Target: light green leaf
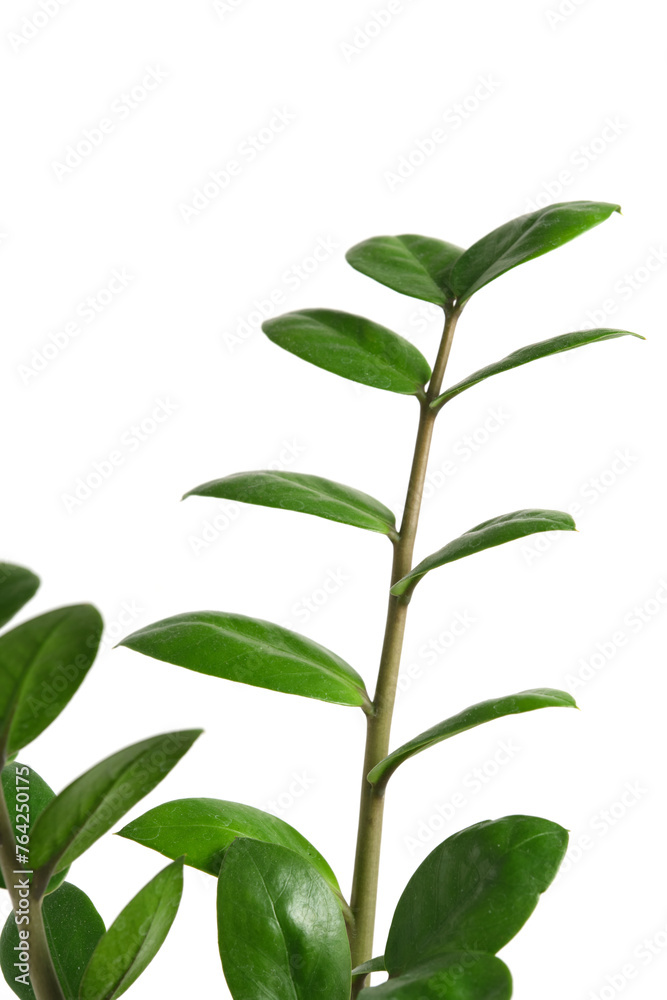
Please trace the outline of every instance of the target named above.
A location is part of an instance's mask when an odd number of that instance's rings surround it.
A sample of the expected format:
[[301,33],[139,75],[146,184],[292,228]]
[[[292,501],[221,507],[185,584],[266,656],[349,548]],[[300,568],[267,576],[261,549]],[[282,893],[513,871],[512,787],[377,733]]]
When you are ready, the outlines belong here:
[[442,306],[455,297],[448,283],[448,276],[453,264],[464,251],[460,247],[435,239],[417,235],[405,234],[398,236],[383,236],[370,238],[353,246],[346,254],[347,262],[358,271],[398,292]]
[[[29,859],[22,867],[31,869],[30,848],[30,835],[34,824],[38,816],[55,797],[55,793],[36,771],[17,761],[12,761],[5,766],[1,775],[3,791],[17,842],[18,851]],[[67,874],[67,868],[56,875],[49,884],[47,892],[52,892],[63,882]],[[5,888],[4,880],[0,872],[0,888]],[[21,866],[17,862],[16,869]]]
[[4,626],[35,594],[40,584],[39,578],[28,569],[13,564],[0,562],[0,627]]
[[240,615],[209,611],[185,613],[154,623],[126,637],[120,644],[155,658],[205,674],[273,690],[350,706],[368,706],[369,702],[362,678],[343,660],[327,649],[307,638],[273,623]]
[[489,233],[466,250],[455,262],[449,276],[450,283],[459,303],[467,299],[486,284],[520,264],[535,258],[564,244],[607,219],[614,212],[621,212],[618,205],[585,201],[574,201],[553,204],[514,219]]
[[389,932],[385,954],[386,964],[391,976],[398,976],[454,951],[496,953],[512,939],[535,909],[540,895],[550,885],[565,854],[568,840],[567,830],[547,820],[528,816],[510,816],[498,820],[481,822],[449,837],[431,852],[409,881],[398,903]]
[[321,368],[354,381],[374,387],[404,394],[420,395],[431,374],[429,365],[417,348],[389,329],[365,318],[344,312],[325,309],[304,309],[266,320],[261,327],[269,339],[284,349]]
[[298,831],[281,819],[249,805],[211,798],[184,798],[161,804],[126,825],[118,834],[152,849],[169,858],[184,857],[187,865],[217,877],[224,852],[237,837],[242,837],[275,844],[291,849],[310,863],[328,883],[335,893],[340,894],[338,883],[333,872],[323,857]]
[[[70,883],[65,882],[54,892],[45,897],[43,904],[43,915],[47,940],[57,976],[67,1000],[78,1000],[80,982],[92,954],[105,929],[103,920],[86,894]],[[20,963],[18,969],[13,964],[21,958],[19,932],[13,913],[9,914],[0,938],[0,964],[8,985],[21,1000],[35,1000],[35,993],[27,979],[28,963]],[[17,975],[21,976],[22,981],[17,981]],[[21,930],[26,931],[26,927],[22,925]]]
[[498,718],[549,707],[577,707],[574,698],[566,692],[549,688],[528,689],[513,695],[484,701],[476,704],[437,724],[400,747],[381,761],[368,773],[367,780],[373,785],[383,787],[397,768],[406,760],[418,753],[458,734]]
[[175,918],[180,903],[183,887],[183,862],[179,860],[166,867],[143,888],[123,910],[97,944],[80,986],[79,1000],[116,1000],[134,983],[156,955],[163,943]]
[[616,338],[628,335],[644,340],[641,335],[627,331],[612,329],[595,329],[568,333],[518,349],[499,361],[484,367],[448,389],[430,404],[432,408],[437,410],[445,403],[467,389],[492,376],[512,369],[536,360],[592,343]]
[[524,509],[490,519],[474,527],[422,561],[391,588],[391,594],[398,596],[411,593],[418,581],[431,570],[456,560],[498,545],[535,533],[556,530],[577,530],[570,514],[554,510],[532,509]]
[[56,797],[39,815],[31,834],[31,861],[34,869],[49,869],[54,873],[63,869],[83,853],[142,798],[156,787],[185,754],[200,734],[202,730],[187,730],[159,735],[132,745],[103,760],[78,778]]
[[194,495],[212,497],[301,512],[395,536],[395,516],[389,509],[372,497],[353,488],[316,476],[297,473],[274,471],[255,471],[239,473],[208,482],[189,491],[183,498]]
[[376,987],[370,987],[361,991],[359,1000],[435,1000],[440,997],[449,1000],[510,1000],[512,993],[512,980],[509,970],[501,960],[487,953],[462,951],[449,953],[416,968],[412,968],[403,975],[389,978],[386,982]]
[[221,866],[218,884],[218,924],[220,953],[226,981],[234,1000],[315,1000],[349,1000],[351,983],[350,950],[343,916],[327,884],[308,862],[285,847],[239,838],[227,850]]
[[0,636],[0,755],[12,756],[33,740],[54,721],[75,693],[94,660],[102,633],[103,623],[98,611],[89,604],[61,608],[27,621]]
[[352,971],[352,976],[365,975],[363,976],[376,972],[382,972],[386,971],[386,966],[384,956],[378,956],[354,968]]

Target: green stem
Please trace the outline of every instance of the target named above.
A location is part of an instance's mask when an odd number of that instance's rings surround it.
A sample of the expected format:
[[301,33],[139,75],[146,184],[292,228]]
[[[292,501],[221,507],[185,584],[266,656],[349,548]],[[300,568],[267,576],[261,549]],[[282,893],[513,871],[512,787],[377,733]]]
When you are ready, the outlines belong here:
[[[350,905],[356,921],[352,937],[352,963],[354,967],[370,959],[372,954],[378,883],[384,800],[384,789],[376,789],[367,782],[366,776],[373,767],[388,754],[390,734],[409,598],[390,596],[373,711],[367,718],[367,737],[363,769],[356,856]],[[445,325],[436,361],[428,388],[420,403],[421,410],[401,529],[394,544],[391,585],[409,572],[411,568],[434,422],[438,413],[430,408],[430,403],[439,394],[450,351],[460,307],[445,309]],[[365,984],[365,977],[358,977],[353,986],[352,996],[356,997]]]

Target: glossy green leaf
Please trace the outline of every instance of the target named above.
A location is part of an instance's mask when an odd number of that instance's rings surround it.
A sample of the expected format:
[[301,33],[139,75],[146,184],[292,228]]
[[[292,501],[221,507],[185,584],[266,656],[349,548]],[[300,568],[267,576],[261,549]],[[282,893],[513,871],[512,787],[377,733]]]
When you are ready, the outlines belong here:
[[420,394],[431,373],[428,363],[419,351],[406,340],[387,328],[365,318],[344,312],[325,309],[307,309],[284,314],[264,321],[262,328],[271,341],[291,353],[321,368],[362,384],[403,394]]
[[553,880],[567,848],[568,832],[553,822],[531,816],[510,816],[498,820],[481,822],[451,836],[431,852],[411,878],[398,903],[389,932],[385,954],[387,968],[392,976],[401,975],[416,967],[453,951],[479,951],[494,954],[512,939],[534,910],[539,898]]
[[644,340],[641,335],[627,331],[612,329],[595,329],[568,333],[518,349],[499,361],[484,367],[448,389],[430,404],[433,409],[439,409],[443,404],[467,389],[490,377],[539,359],[574,349],[588,344],[629,335]]
[[217,877],[224,852],[237,836],[275,844],[291,849],[313,865],[336,893],[340,891],[335,875],[323,857],[298,831],[281,819],[249,805],[211,798],[185,798],[161,804],[126,825],[118,835],[139,843],[173,859],[184,856],[187,865]]
[[[57,975],[65,996],[66,1000],[78,1000],[80,983],[89,960],[105,930],[104,922],[91,901],[85,893],[70,883],[64,882],[58,890],[45,897],[43,904],[43,915],[47,939]],[[0,964],[7,983],[21,1000],[35,1000],[35,995],[28,979],[28,963],[19,962],[23,953],[16,950],[25,937],[19,938],[19,930],[25,934],[29,929],[25,926],[17,927],[12,913],[8,918],[0,938]],[[18,975],[22,981],[15,980]]]
[[255,471],[239,473],[203,484],[186,493],[184,498],[193,495],[212,497],[301,512],[390,535],[395,535],[395,516],[389,509],[369,495],[347,486],[316,476],[297,473],[274,471]]
[[103,760],[74,781],[51,802],[38,817],[31,834],[31,859],[34,870],[47,867],[55,873],[61,870],[77,858],[118,821],[137,802],[156,787],[185,754],[200,734],[202,730],[187,730],[159,735],[132,745]]
[[4,626],[35,594],[40,584],[39,578],[28,569],[13,564],[0,562],[0,627]]
[[104,626],[98,611],[90,605],[76,605],[55,610],[26,622],[0,636],[0,755],[13,755],[32,741],[60,714],[78,688],[94,660]]
[[273,690],[350,706],[366,706],[369,701],[362,678],[343,660],[327,649],[299,634],[270,622],[235,614],[208,611],[184,613],[152,624],[126,637],[120,644],[157,659],[205,674]]
[[145,886],[140,891],[123,910],[97,944],[80,986],[79,1000],[116,1000],[134,983],[156,955],[163,943],[176,916],[183,891],[183,862],[179,860],[166,867]]
[[460,247],[435,239],[417,235],[405,234],[397,236],[383,236],[370,238],[353,246],[346,254],[347,261],[353,268],[395,291],[442,306],[455,297],[448,283],[448,276],[453,264],[464,251]]
[[364,989],[360,994],[360,1000],[450,1000],[509,1000],[512,995],[512,979],[508,967],[494,955],[478,952],[461,952],[449,953],[416,968],[412,968],[403,975],[391,978],[381,985]]
[[308,862],[286,847],[239,838],[227,850],[221,866],[218,884],[218,924],[220,955],[226,980],[234,1000],[315,1000],[349,1000],[351,983],[350,950],[343,916],[327,884]]
[[[30,836],[34,822],[47,805],[55,798],[55,793],[36,771],[17,761],[12,761],[3,768],[1,776],[3,791],[17,842],[17,867],[31,868],[30,849]],[[47,891],[52,892],[63,882],[67,874],[67,868],[56,875],[50,882]],[[27,860],[22,866],[18,859],[19,851]],[[0,888],[5,888],[4,880],[0,872]]]
[[384,955],[381,955],[371,959],[354,968],[352,971],[352,976],[365,975],[363,976],[376,972],[382,972],[386,971],[386,965]]
[[566,692],[549,688],[528,689],[513,695],[484,701],[476,704],[437,724],[400,747],[381,761],[368,773],[367,780],[374,785],[384,786],[397,768],[406,760],[418,753],[458,734],[498,718],[549,707],[577,707],[574,698]]
[[431,570],[456,560],[498,545],[535,533],[557,530],[577,530],[570,514],[554,510],[532,509],[524,509],[490,519],[474,527],[422,561],[391,588],[391,593],[397,597],[411,592],[418,581]]
[[459,302],[466,300],[479,289],[516,266],[535,258],[566,243],[604,221],[614,212],[620,212],[619,205],[586,201],[574,201],[553,204],[514,219],[483,237],[464,252],[454,264],[449,276],[451,286]]

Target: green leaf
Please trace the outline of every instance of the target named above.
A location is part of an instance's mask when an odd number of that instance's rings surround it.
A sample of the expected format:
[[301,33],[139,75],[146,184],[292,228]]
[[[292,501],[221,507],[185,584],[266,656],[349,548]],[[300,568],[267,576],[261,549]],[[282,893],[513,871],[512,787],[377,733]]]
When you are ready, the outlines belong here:
[[58,872],[75,860],[124,815],[137,802],[156,787],[184,755],[200,734],[202,730],[187,730],[159,735],[132,745],[103,760],[74,781],[51,802],[38,817],[31,836],[31,861],[34,869],[47,868]]
[[354,968],[352,971],[352,976],[367,975],[374,972],[382,972],[386,971],[386,966],[384,956],[378,956]]
[[[87,895],[71,883],[64,882],[58,890],[45,897],[43,904],[43,915],[47,940],[58,978],[63,990],[66,1000],[78,1000],[80,982],[95,947],[105,931],[104,922]],[[12,912],[6,922],[0,938],[0,963],[6,981],[17,996],[23,1000],[35,1000],[35,995],[26,975],[23,981],[17,982],[16,977],[28,972],[28,963],[20,963],[21,952],[16,950],[20,946],[19,931]],[[23,924],[20,929],[25,936],[27,929]],[[13,966],[19,960],[18,967]]]
[[373,785],[384,786],[397,768],[406,760],[418,753],[458,734],[498,718],[513,714],[518,714],[548,707],[577,707],[574,698],[566,692],[549,688],[528,689],[513,695],[480,702],[437,724],[400,747],[381,761],[368,773],[367,780]]
[[540,895],[551,883],[566,851],[568,839],[567,830],[547,820],[528,816],[510,816],[498,820],[481,822],[449,837],[431,852],[409,881],[398,903],[389,932],[385,954],[387,968],[392,976],[401,975],[416,967],[453,951],[480,951],[494,954],[511,940],[535,909]]
[[[16,761],[12,761],[3,768],[1,776],[3,791],[17,842],[17,848],[24,853],[27,847],[28,863],[23,867],[31,869],[30,852],[30,835],[34,822],[47,805],[55,798],[55,793],[36,771]],[[52,892],[63,882],[67,874],[67,868],[53,878],[49,884],[47,892]],[[0,872],[0,888],[5,888],[4,880]]]
[[297,473],[274,471],[254,471],[239,473],[201,485],[186,493],[183,498],[194,495],[228,499],[253,504],[302,512],[358,527],[395,536],[395,516],[389,509],[372,497],[353,488],[316,476]]
[[412,344],[387,328],[365,318],[344,312],[325,309],[307,309],[284,314],[264,321],[262,328],[269,339],[284,349],[321,368],[362,384],[399,393],[419,395],[431,374],[427,361]]
[[391,978],[379,986],[362,989],[359,1000],[435,1000],[440,997],[449,1000],[509,1000],[512,995],[512,979],[508,968],[502,961],[493,955],[477,952],[452,952],[421,966],[411,969],[403,975]]
[[350,950],[343,916],[326,883],[307,861],[285,847],[239,838],[228,848],[221,866],[218,884],[218,924],[220,953],[226,981],[234,1000],[292,1000],[311,1000],[320,996],[324,1000],[349,1000],[351,983]]
[[119,644],[158,659],[205,674],[273,690],[350,706],[367,706],[369,702],[362,678],[343,660],[327,649],[307,638],[273,623],[236,614],[208,611],[186,613],[156,622],[128,636]]
[[557,530],[577,530],[570,514],[554,510],[532,509],[524,509],[490,519],[474,527],[422,561],[391,588],[391,594],[399,596],[412,592],[417,582],[430,570],[486,549],[535,533]]
[[519,217],[499,227],[479,240],[464,252],[454,264],[449,276],[451,286],[459,302],[464,301],[485,285],[516,266],[539,256],[564,244],[607,219],[614,212],[620,212],[619,205],[586,201],[574,201],[563,203],[557,203]]
[[26,568],[8,563],[0,562],[0,627],[4,626],[35,594],[40,584],[40,580],[36,575]]
[[308,861],[328,883],[335,893],[340,894],[339,885],[331,868],[315,848],[296,830],[281,819],[249,805],[211,798],[185,798],[161,804],[126,825],[118,835],[151,848],[170,858],[184,857],[187,865],[217,877],[224,852],[237,837],[241,837],[276,844],[290,849]]
[[32,741],[54,721],[75,693],[94,660],[102,633],[103,623],[98,611],[89,604],[60,608],[23,623],[0,637],[0,754],[13,755]]
[[166,867],[143,888],[123,910],[98,943],[81,982],[79,1000],[115,1000],[131,986],[146,968],[160,949],[176,916],[183,891],[183,862],[179,860]]
[[383,236],[370,238],[353,246],[346,254],[346,259],[353,268],[395,291],[442,306],[455,297],[448,283],[448,276],[453,264],[464,251],[460,247],[432,238],[416,235],[405,234],[397,236]]
[[644,340],[641,335],[627,331],[612,329],[595,329],[568,333],[518,349],[499,361],[484,367],[448,389],[430,404],[433,409],[439,409],[443,404],[467,389],[492,376],[512,369],[536,360],[592,343],[629,335]]

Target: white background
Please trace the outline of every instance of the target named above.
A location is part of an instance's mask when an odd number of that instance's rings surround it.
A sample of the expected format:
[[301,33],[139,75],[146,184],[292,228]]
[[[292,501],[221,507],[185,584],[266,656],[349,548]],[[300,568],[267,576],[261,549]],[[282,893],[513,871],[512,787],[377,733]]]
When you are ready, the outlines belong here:
[[[624,214],[481,290],[459,324],[446,382],[450,383],[522,345],[589,325],[637,330],[648,338],[605,342],[489,380],[449,404],[437,427],[416,555],[422,557],[481,520],[523,507],[579,508],[580,533],[504,546],[440,570],[421,584],[411,605],[403,669],[414,666],[396,707],[394,745],[473,702],[539,685],[572,689],[583,711],[544,711],[491,723],[404,764],[388,794],[376,952],[381,954],[394,903],[420,860],[445,836],[480,820],[515,813],[543,815],[569,827],[576,852],[527,925],[502,954],[514,973],[516,999],[656,997],[665,979],[664,740],[662,697],[667,562],[663,524],[665,175],[663,38],[650,0],[555,2],[403,0],[380,30],[372,17],[388,3],[241,0],[222,2],[72,0],[45,18],[35,0],[5,0],[2,11],[2,295],[3,557],[37,570],[44,585],[22,617],[68,603],[93,601],[109,623],[104,653],[64,715],[22,755],[57,789],[119,747],[161,731],[203,725],[205,734],[174,772],[131,815],[170,798],[196,794],[239,800],[277,812],[313,841],[349,888],[364,729],[362,712],[226,683],[110,647],[120,636],[160,618],[187,610],[222,609],[283,622],[334,649],[374,684],[383,626],[391,547],[382,536],[298,514],[178,497],[204,480],[272,463],[350,483],[400,510],[418,415],[414,399],[348,383],[279,350],[259,332],[259,309],[283,295],[274,312],[319,305],[363,313],[409,337],[432,361],[441,326],[414,301],[377,285],[345,265],[344,250],[372,234],[415,232],[467,246],[500,223],[550,201],[587,198],[621,203]],[[227,996],[217,954],[214,880],[189,870],[184,901],[165,948],[132,990],[132,997]],[[108,835],[77,863],[70,878],[91,895],[107,923],[166,861],[137,845]],[[201,210],[188,212],[196,193],[233,159],[242,165],[224,190],[209,185]],[[291,119],[250,159],[248,142],[277,118]],[[92,151],[81,141],[106,118],[112,124]],[[121,461],[102,483],[92,474],[116,450]],[[126,286],[105,303],[113,270],[124,273]],[[449,629],[457,614],[475,620],[453,642]],[[97,486],[74,504],[70,498],[90,476]],[[408,177],[395,179],[402,156],[414,164]],[[323,587],[333,573],[340,583],[322,604]],[[510,760],[494,762],[502,743],[514,747]],[[426,659],[424,646],[435,639],[441,652]],[[466,802],[442,819],[457,792]],[[101,309],[89,323],[88,296]]]

